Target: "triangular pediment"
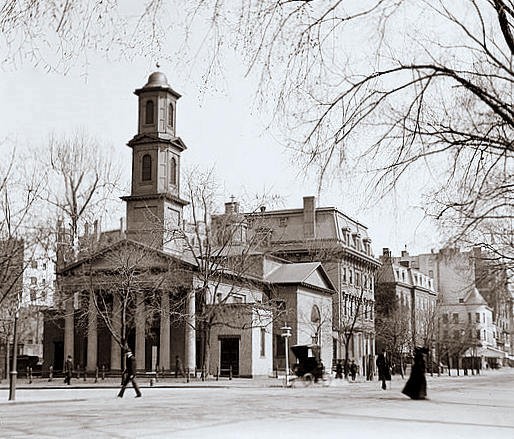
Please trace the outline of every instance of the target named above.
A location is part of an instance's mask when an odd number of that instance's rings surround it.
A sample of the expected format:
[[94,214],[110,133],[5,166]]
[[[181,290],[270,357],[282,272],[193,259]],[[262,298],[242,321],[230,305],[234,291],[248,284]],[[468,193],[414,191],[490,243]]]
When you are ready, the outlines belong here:
[[334,289],[332,284],[324,272],[320,264],[320,266],[312,272],[304,281],[303,283],[321,288],[328,289]]
[[92,272],[115,271],[124,269],[127,267],[136,267],[140,271],[163,270],[173,268],[183,268],[194,269],[194,266],[189,262],[179,257],[164,252],[146,245],[127,239],[123,239],[111,245],[102,248],[89,255],[86,255],[74,262],[68,264],[57,272],[63,276],[81,271]]

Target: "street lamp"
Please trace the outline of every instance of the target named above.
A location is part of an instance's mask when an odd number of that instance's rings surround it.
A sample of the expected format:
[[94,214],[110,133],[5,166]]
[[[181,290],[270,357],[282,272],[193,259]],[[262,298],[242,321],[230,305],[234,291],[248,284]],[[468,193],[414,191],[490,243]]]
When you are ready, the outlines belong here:
[[10,372],[9,395],[9,400],[15,400],[17,373],[17,326],[19,315],[19,311],[17,308],[15,315],[14,321],[13,340],[13,346],[12,367]]
[[281,336],[284,337],[285,345],[285,361],[286,365],[285,370],[285,386],[287,387],[289,384],[289,360],[288,351],[289,349],[288,344],[288,340],[290,336],[291,338],[291,327],[287,326],[286,322],[282,328],[280,329],[284,332],[282,332]]

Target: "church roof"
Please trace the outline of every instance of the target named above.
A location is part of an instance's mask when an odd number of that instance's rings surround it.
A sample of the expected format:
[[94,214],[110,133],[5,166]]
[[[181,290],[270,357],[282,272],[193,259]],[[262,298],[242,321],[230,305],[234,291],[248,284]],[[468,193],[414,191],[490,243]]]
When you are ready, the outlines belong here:
[[144,91],[162,90],[164,89],[169,91],[177,99],[181,97],[181,95],[171,88],[168,82],[166,75],[162,72],[156,71],[149,75],[147,83],[140,89],[136,89],[134,93],[137,95]]

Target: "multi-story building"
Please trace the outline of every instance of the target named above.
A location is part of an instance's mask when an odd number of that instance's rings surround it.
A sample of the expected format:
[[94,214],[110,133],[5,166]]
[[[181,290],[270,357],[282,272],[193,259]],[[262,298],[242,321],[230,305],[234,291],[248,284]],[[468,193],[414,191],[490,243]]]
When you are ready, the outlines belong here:
[[[402,262],[408,261],[411,266],[434,278],[435,288],[439,293],[438,311],[439,319],[438,340],[441,359],[446,359],[455,367],[462,364],[462,358],[479,358],[482,368],[487,364],[492,365],[503,362],[507,353],[497,347],[498,332],[493,307],[485,297],[497,297],[497,291],[493,294],[484,290],[484,294],[476,287],[485,285],[484,270],[479,268],[480,264],[477,260],[475,251],[463,251],[453,248],[446,248],[436,252],[412,256],[405,251],[397,261]],[[477,272],[481,272],[482,282],[477,284]]]
[[397,355],[402,354],[410,354],[415,346],[423,346],[431,349],[435,349],[437,322],[436,307],[438,294],[435,288],[435,283],[433,278],[414,268],[409,260],[397,261],[401,258],[393,258],[389,249],[384,247],[380,260],[382,264],[377,273],[375,287],[377,348],[392,351]]
[[24,355],[43,357],[43,341],[44,311],[53,305],[55,277],[55,266],[52,255],[47,252],[42,246],[35,244],[31,246],[30,251],[25,251],[25,258],[23,278],[23,292],[21,300],[21,304],[19,326],[19,338],[20,352]]
[[333,359],[354,359],[363,374],[367,375],[373,368],[375,349],[374,310],[374,276],[380,264],[373,254],[367,227],[334,207],[317,207],[315,197],[307,196],[303,199],[303,208],[276,210],[266,210],[264,206],[257,212],[247,213],[247,235],[250,240],[257,239],[263,249],[283,258],[295,262],[321,261],[338,293],[333,296],[333,332],[332,336],[333,350]]
[[479,247],[473,248],[473,257],[475,268],[475,283],[478,290],[492,311],[492,318],[496,328],[495,338],[497,347],[508,355],[510,355],[512,348],[511,328],[512,306],[512,296],[509,290],[508,270],[505,264],[499,261],[495,257],[491,257]]

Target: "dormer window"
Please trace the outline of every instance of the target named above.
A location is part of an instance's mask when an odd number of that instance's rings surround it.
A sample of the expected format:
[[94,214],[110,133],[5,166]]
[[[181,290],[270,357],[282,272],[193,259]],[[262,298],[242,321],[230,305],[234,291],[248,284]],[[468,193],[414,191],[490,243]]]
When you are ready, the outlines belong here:
[[169,104],[168,115],[168,125],[171,127],[173,127],[174,123],[174,111],[173,104],[171,103]]
[[154,122],[154,103],[151,99],[146,102],[145,113],[145,124],[153,124]]
[[149,154],[145,154],[142,158],[142,181],[151,181],[152,177],[152,159],[150,155]]

